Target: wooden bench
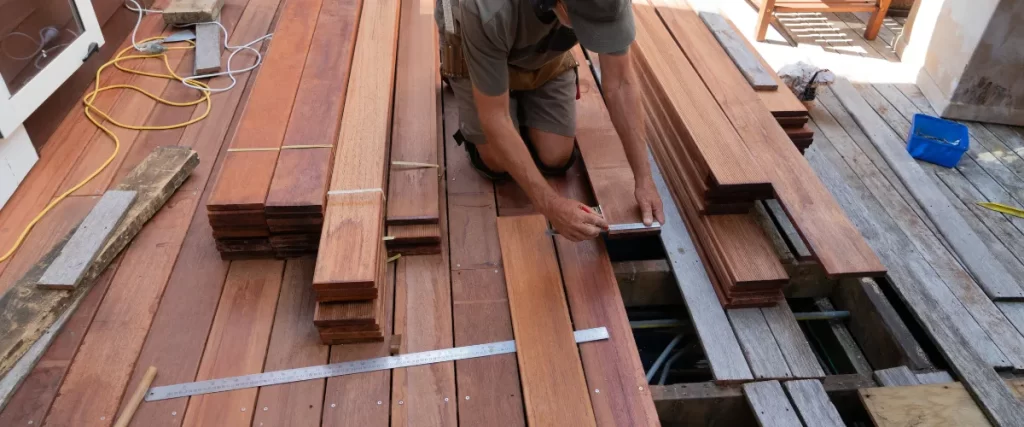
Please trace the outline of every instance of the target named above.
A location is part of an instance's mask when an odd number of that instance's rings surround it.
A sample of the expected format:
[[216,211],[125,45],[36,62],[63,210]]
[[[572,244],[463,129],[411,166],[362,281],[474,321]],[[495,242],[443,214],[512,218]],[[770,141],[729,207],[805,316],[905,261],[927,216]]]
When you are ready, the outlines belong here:
[[774,13],[779,12],[787,13],[794,12],[872,12],[863,37],[868,40],[874,40],[877,34],[892,0],[785,0],[781,1],[773,0],[763,0],[759,12],[758,22],[756,30],[756,41],[765,41],[767,29]]

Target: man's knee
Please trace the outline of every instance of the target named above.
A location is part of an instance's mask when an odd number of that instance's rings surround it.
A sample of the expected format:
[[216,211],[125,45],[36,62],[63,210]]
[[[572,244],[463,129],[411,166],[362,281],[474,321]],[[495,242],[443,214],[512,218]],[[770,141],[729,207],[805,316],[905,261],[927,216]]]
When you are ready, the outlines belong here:
[[507,172],[507,168],[505,166],[497,149],[494,144],[481,143],[474,145],[482,160],[487,168],[494,172],[501,173]]
[[538,160],[546,167],[555,169],[564,167],[572,158],[574,150],[574,137],[555,134],[530,128],[530,137],[537,154]]

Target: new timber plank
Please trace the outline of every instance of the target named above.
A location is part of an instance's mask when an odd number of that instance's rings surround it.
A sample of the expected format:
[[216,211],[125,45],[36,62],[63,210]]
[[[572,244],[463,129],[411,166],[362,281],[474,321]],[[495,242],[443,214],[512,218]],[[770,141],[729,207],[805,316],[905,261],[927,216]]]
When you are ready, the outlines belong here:
[[725,313],[720,304],[690,235],[656,162],[650,158],[655,184],[663,201],[666,224],[662,225],[661,239],[668,259],[672,266],[672,272],[688,309],[688,313],[700,339],[702,347],[709,362],[715,382],[737,382],[753,378],[734,332]]
[[329,290],[368,288],[373,289],[379,287],[376,282],[379,268],[379,255],[383,231],[383,195],[377,192],[328,195],[327,212],[320,242],[319,256],[314,275],[314,288]]
[[362,287],[375,287],[384,228],[384,200],[388,141],[390,137],[391,119],[400,0],[386,0],[363,5],[350,77],[354,85],[349,85],[335,156],[325,215],[325,221],[318,254],[352,254],[347,257],[328,257],[332,262],[318,262],[314,279],[315,286],[321,284],[352,283]]
[[328,184],[331,174],[332,148],[286,149],[295,145],[332,146],[336,143],[346,97],[357,29],[363,0],[329,1],[322,6],[294,102],[280,153],[265,204],[266,211],[307,209],[322,213]]
[[[283,261],[270,260],[233,261],[228,272],[223,291],[196,378],[202,380],[250,374],[262,372],[274,319],[275,310],[282,283]],[[232,425],[250,424],[258,391],[255,387],[233,391],[195,396],[191,398],[184,416],[184,426]]]
[[89,266],[117,225],[124,217],[136,196],[136,191],[118,191],[114,190],[104,194],[76,230],[53,263],[46,269],[39,281],[39,285],[48,288],[62,289],[74,288],[79,284]]
[[[577,112],[576,140],[581,154],[587,167],[587,174],[599,205],[606,220],[611,224],[637,224],[642,223],[641,213],[636,201],[634,178],[620,138],[612,123],[610,115],[589,67],[580,67],[578,71],[579,99],[576,104]],[[578,63],[586,64],[586,60],[581,49],[577,47],[571,50]],[[617,233],[627,235],[650,234],[652,230],[641,229]]]
[[598,426],[656,426],[660,425],[629,323],[606,248],[600,239],[574,243],[558,235],[555,240],[570,310],[575,328],[584,329],[604,326],[608,328],[611,339],[602,341],[579,345],[591,401]]
[[944,194],[939,191],[934,182],[902,147],[904,140],[894,133],[847,81],[839,80],[833,87],[833,91],[855,120],[860,125],[887,162],[919,203],[978,283],[993,300],[1024,300],[1024,290],[1020,281],[1012,277],[1001,264],[997,262],[987,247],[965,223],[962,217],[952,206]]
[[842,427],[846,426],[836,408],[831,401],[820,381],[816,380],[800,380],[796,381],[788,381],[783,384],[789,396],[805,425],[819,427]]
[[527,417],[529,425],[596,425],[578,350],[573,338],[573,328],[570,320],[553,245],[545,233],[547,221],[540,215],[499,218],[497,223],[513,325]]
[[394,117],[392,126],[391,160],[388,183],[387,224],[436,223],[439,215],[438,182],[440,168],[402,166],[393,162],[408,162],[438,165],[438,109],[437,101],[440,75],[437,71],[439,64],[437,37],[438,33],[433,17],[433,0],[405,0],[402,5],[401,21],[394,88]]
[[[322,365],[328,362],[330,348],[320,343],[317,330],[309,320],[315,304],[315,296],[311,286],[315,258],[311,257],[287,259],[271,333],[263,372]],[[279,426],[316,426],[320,421],[326,380],[316,380],[260,387],[252,425]]]
[[384,191],[387,146],[390,137],[397,42],[400,0],[385,0],[363,4],[362,12],[349,80],[355,84],[349,85],[336,151],[330,190]]
[[742,76],[734,67],[722,66],[730,60],[713,39],[692,9],[681,0],[657,0],[661,16],[693,66],[739,133],[754,159],[764,167],[779,200],[809,247],[830,277],[857,276],[876,276],[885,273],[885,268],[821,182],[816,178],[813,171],[748,85],[743,84]]
[[762,91],[769,91],[778,90],[779,86],[773,77],[774,72],[769,72],[757,57],[756,51],[752,51],[741,39],[743,38],[727,21],[721,14],[709,12],[700,12],[699,15],[701,19],[732,60],[736,66],[755,90]]
[[700,77],[678,49],[665,49],[675,43],[652,7],[645,2],[633,4],[637,28],[634,51],[641,63],[647,64],[648,71],[652,74],[665,97],[664,101],[678,117],[687,133],[684,144],[693,144],[718,186],[744,186],[765,187],[770,185],[770,179],[755,162],[751,154],[705,87],[699,83]]
[[309,23],[316,21],[321,8],[322,0],[289,0],[285,4],[266,55],[258,71],[249,101],[245,106],[236,132],[230,143],[229,152],[214,185],[214,190],[206,204],[210,210],[263,209],[274,171],[301,76],[316,26]]
[[[321,421],[322,425],[335,426],[351,425],[373,427],[389,427],[391,385],[391,370],[382,370],[371,372],[328,378],[324,398],[323,412]],[[331,346],[330,363],[336,363],[388,356],[392,331],[393,303],[394,294],[392,285],[395,279],[394,263],[388,263],[383,288],[392,291],[385,294],[386,310],[382,327],[385,340],[380,342],[338,345]]]
[[[402,336],[401,354],[441,349],[453,347],[451,284],[446,256],[440,255],[403,257],[397,260],[394,334]],[[422,425],[437,426],[454,426],[458,424],[454,362],[444,362],[424,366],[396,369],[392,372],[392,426]]]
[[802,427],[803,425],[785,394],[781,385],[778,381],[750,382],[742,386],[744,395],[753,412],[758,423],[761,427]]

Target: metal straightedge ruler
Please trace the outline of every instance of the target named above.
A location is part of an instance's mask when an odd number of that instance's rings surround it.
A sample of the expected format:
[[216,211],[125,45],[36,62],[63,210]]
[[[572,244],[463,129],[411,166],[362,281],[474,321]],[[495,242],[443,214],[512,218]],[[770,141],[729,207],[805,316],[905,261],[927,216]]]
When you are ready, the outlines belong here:
[[[145,401],[153,401],[257,387],[384,370],[513,353],[516,351],[514,340],[506,341],[399,355],[325,365],[277,371],[164,386],[152,387],[145,396]],[[574,331],[575,343],[583,343],[609,339],[609,334],[605,327]]]

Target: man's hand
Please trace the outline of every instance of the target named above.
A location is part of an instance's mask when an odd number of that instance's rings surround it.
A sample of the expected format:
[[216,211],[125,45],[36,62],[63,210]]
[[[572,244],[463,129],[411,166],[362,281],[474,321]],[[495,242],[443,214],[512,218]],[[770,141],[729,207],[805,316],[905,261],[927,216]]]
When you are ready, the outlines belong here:
[[574,242],[578,242],[597,238],[602,231],[608,228],[607,222],[600,216],[594,213],[582,203],[566,198],[557,198],[550,202],[543,212],[547,219],[551,222],[554,229],[558,231],[560,235]]
[[635,197],[641,212],[642,220],[645,226],[651,226],[654,220],[657,220],[659,224],[665,224],[662,201],[652,179],[649,175],[648,177],[637,179],[635,189]]

